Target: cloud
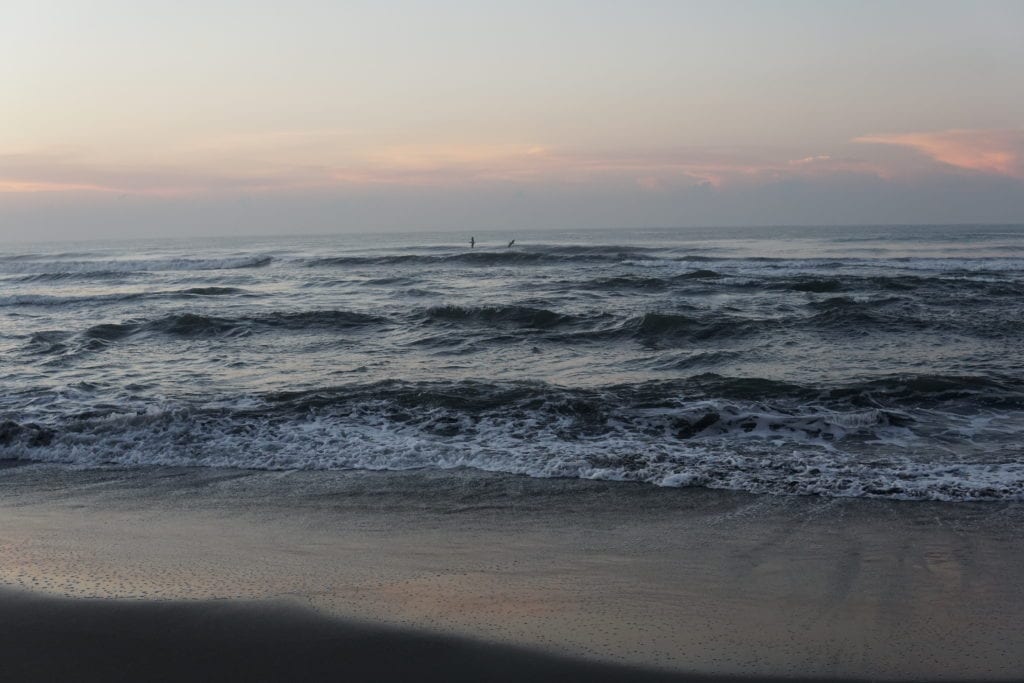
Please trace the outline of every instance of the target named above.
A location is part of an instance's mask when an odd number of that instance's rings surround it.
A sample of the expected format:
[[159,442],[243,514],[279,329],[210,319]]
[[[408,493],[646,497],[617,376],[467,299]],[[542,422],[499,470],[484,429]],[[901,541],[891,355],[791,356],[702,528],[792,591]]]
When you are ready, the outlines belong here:
[[790,160],[788,163],[794,166],[798,166],[812,164],[818,164],[816,163],[831,161],[832,157],[829,155],[816,155],[814,156],[810,156],[799,159]]
[[580,150],[533,143],[478,143],[380,144],[346,145],[348,131],[315,131],[306,136],[295,132],[235,137],[218,147],[206,141],[196,156],[178,155],[161,163],[103,163],[84,152],[52,154],[0,154],[0,192],[15,193],[48,192],[89,192],[165,196],[270,193],[312,191],[356,191],[395,187],[458,189],[489,186],[628,186],[652,192],[670,192],[697,187],[718,189],[752,187],[795,180],[829,180],[856,176],[891,179],[892,171],[883,164],[848,155],[779,147],[731,147],[697,146],[651,149]]
[[912,149],[945,165],[982,174],[1007,176],[1014,178],[1024,178],[1024,130],[961,130],[866,135],[856,138],[853,142],[899,146]]
[[0,180],[0,193],[20,194],[25,193],[54,192],[113,192],[117,190],[99,185],[84,183],[23,180]]

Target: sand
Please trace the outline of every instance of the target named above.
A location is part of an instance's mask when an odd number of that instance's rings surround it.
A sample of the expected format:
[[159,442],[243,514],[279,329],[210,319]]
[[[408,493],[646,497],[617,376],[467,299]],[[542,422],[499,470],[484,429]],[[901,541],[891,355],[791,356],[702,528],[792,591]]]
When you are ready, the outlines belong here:
[[[1023,671],[1022,504],[951,504],[766,496],[570,480],[539,480],[475,472],[337,473],[169,469],[79,471],[36,465],[0,471],[0,584],[18,592],[1,594],[5,667],[46,665],[59,679],[62,665],[95,675],[156,660],[171,680],[248,664],[277,681],[291,666],[306,666],[310,676],[341,676],[348,661],[351,680],[377,679],[470,680],[487,671],[513,678],[630,679],[667,674],[891,680],[1013,680]],[[371,668],[402,648],[390,674]],[[197,656],[169,663],[167,652],[194,652]],[[429,663],[400,670],[404,659]],[[272,652],[263,644],[279,642],[289,646]]]

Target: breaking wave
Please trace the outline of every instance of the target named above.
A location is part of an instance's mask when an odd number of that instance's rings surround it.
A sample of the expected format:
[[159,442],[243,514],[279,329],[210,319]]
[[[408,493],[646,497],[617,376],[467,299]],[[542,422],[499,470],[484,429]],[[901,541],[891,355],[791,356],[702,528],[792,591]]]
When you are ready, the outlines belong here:
[[[993,391],[992,383],[964,377],[891,377],[839,387],[805,387],[764,380],[704,375],[689,381],[619,385],[587,390],[532,383],[435,382],[381,382],[302,391],[270,393],[243,401],[133,405],[129,402],[101,409],[29,422],[7,419],[0,422],[0,457],[67,463],[82,467],[171,465],[276,469],[393,469],[466,467],[540,477],[570,477],[645,482],[662,486],[700,486],[755,492],[962,501],[1024,499],[1024,465],[1013,459],[1018,432],[983,462],[922,458],[931,431],[971,428],[970,416],[961,414],[964,396]],[[1013,395],[1019,427],[1024,416],[1024,385],[1008,381],[998,389]]]

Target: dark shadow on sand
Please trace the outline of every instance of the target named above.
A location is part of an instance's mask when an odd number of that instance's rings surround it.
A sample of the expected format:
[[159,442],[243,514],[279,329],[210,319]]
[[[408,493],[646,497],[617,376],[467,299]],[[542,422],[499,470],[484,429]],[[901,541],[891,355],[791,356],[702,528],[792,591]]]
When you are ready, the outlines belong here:
[[13,682],[58,681],[456,681],[474,682],[615,681],[645,682],[745,680],[665,672],[575,659],[514,647],[422,632],[345,622],[294,606],[227,601],[201,602],[158,602],[60,598],[0,590],[0,680]]

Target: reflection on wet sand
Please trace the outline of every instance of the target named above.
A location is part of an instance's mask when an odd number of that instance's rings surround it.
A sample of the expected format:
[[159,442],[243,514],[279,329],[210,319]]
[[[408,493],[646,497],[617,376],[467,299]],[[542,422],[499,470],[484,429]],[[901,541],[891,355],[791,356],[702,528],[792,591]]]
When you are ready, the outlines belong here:
[[[1024,553],[1016,530],[1024,513],[1021,505],[952,505],[745,495],[702,490],[668,490],[563,480],[534,480],[467,472],[456,487],[449,473],[250,473],[240,477],[207,471],[54,472],[43,468],[20,468],[3,480],[0,583],[67,596],[156,600],[246,598],[289,599],[327,614],[545,648],[560,653],[676,669],[731,674],[928,678],[1011,678],[1024,667],[1024,642],[1017,627],[1024,612],[1018,576]],[[61,477],[60,488],[40,487],[47,476]]]

